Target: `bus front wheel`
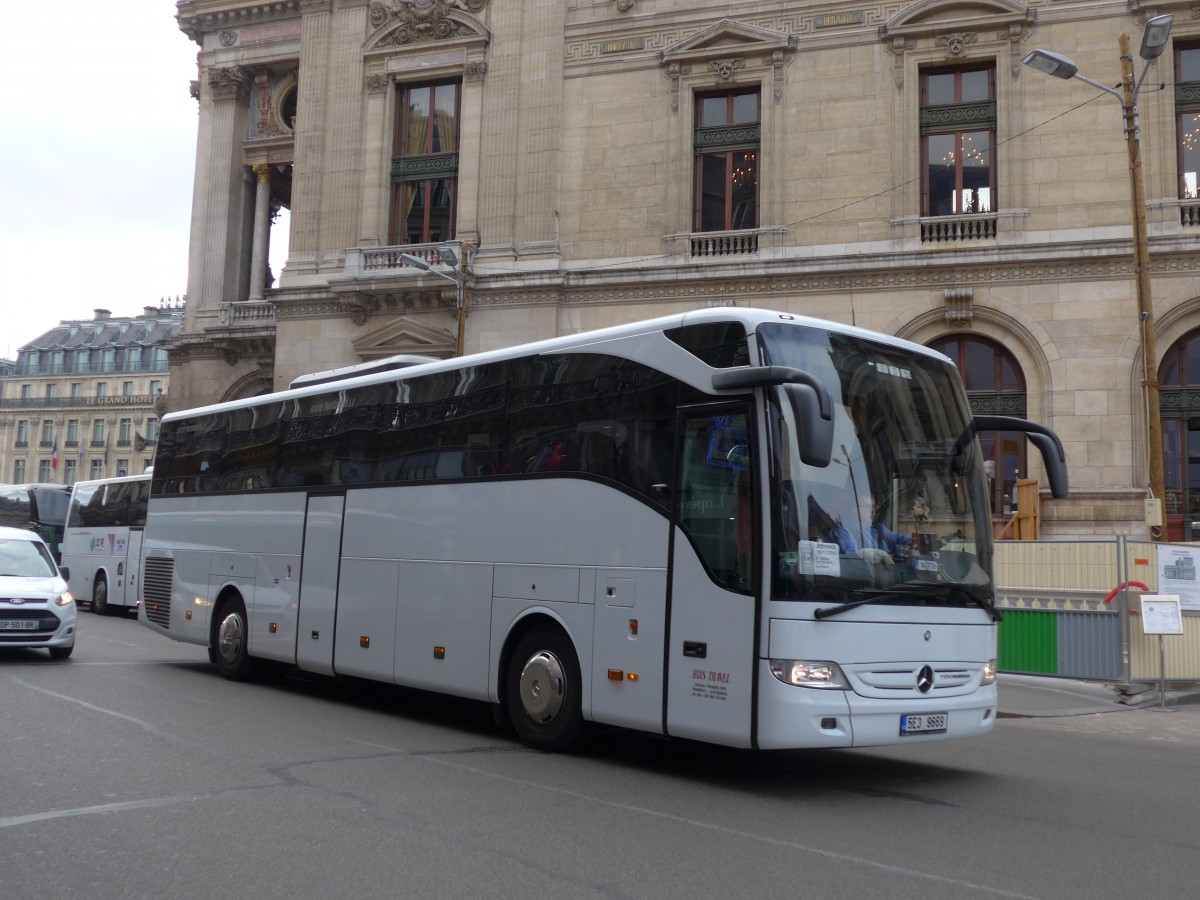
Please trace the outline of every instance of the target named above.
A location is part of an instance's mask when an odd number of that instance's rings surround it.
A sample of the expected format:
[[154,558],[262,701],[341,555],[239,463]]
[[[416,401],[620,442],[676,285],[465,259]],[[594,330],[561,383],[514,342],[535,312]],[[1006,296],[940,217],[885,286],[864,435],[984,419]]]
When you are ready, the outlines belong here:
[[581,707],[581,679],[577,655],[571,642],[560,629],[544,625],[534,628],[519,640],[510,659],[506,680],[506,702],[510,720],[519,738],[528,746],[544,751],[565,751],[578,743],[583,731]]
[[248,652],[248,622],[244,604],[239,597],[226,602],[221,606],[212,649],[216,652],[210,654],[210,658],[215,657],[214,661],[220,674],[229,680],[242,681],[252,678],[255,673],[255,662]]
[[107,586],[106,582],[103,578],[99,578],[95,583],[91,605],[92,612],[99,615],[107,615],[109,611],[109,607],[107,601]]

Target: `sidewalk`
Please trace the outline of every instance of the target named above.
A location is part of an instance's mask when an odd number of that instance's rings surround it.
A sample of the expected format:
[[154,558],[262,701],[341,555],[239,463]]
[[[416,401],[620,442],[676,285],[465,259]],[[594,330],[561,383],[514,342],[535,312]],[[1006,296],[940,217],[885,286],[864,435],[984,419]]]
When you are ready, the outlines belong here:
[[[1055,717],[1126,711],[1157,705],[1162,702],[1157,685],[1138,686],[1150,688],[1134,696],[1128,696],[1118,691],[1116,686],[1102,682],[1091,682],[1039,676],[1000,674],[998,678],[998,716],[1003,717]],[[1200,702],[1200,685],[1190,684],[1180,685],[1167,682],[1166,706]]]

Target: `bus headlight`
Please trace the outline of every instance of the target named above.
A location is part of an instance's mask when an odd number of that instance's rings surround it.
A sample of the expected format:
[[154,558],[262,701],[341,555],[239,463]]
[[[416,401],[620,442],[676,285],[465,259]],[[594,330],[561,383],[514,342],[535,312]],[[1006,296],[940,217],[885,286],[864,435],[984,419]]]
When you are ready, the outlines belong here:
[[795,686],[842,690],[848,690],[850,686],[843,672],[836,663],[825,661],[793,660],[770,659],[769,664],[772,674],[783,683]]
[[988,685],[994,683],[996,679],[998,663],[997,658],[992,658],[987,661],[983,667],[981,685]]
[[70,592],[64,592],[55,599],[55,604],[60,607],[64,607],[70,605],[74,602],[74,598]]

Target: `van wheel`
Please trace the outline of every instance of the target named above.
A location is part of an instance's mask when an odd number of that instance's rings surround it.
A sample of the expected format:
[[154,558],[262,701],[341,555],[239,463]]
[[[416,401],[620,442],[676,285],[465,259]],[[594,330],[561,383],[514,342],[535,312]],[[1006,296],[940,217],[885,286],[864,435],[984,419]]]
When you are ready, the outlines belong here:
[[513,727],[521,741],[532,748],[547,751],[565,751],[576,745],[582,736],[584,725],[581,710],[581,681],[577,655],[570,640],[559,628],[543,625],[534,628],[520,639],[511,657],[506,678],[506,704]]
[[254,678],[258,670],[257,661],[248,654],[248,622],[244,604],[240,598],[234,598],[221,606],[216,629],[214,646],[216,666],[221,675],[229,680],[244,681]]
[[107,615],[110,610],[107,601],[107,585],[105,580],[102,578],[97,580],[94,589],[91,607],[92,612],[99,615]]

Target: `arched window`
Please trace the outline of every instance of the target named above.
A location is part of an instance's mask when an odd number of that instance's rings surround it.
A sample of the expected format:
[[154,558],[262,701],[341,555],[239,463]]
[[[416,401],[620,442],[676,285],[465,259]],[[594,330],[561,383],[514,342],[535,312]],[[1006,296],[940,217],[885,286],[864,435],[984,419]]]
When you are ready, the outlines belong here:
[[1159,368],[1161,422],[1163,443],[1163,460],[1168,537],[1172,540],[1195,540],[1191,522],[1200,520],[1200,393],[1196,389],[1200,384],[1200,331],[1194,331],[1175,342],[1165,354]]
[[[957,366],[966,388],[971,409],[974,414],[1004,415],[1026,417],[1026,399],[1025,382],[1019,366],[1012,354],[996,342],[976,336],[954,335],[930,342],[929,346],[951,358]],[[979,438],[985,461],[990,461],[989,483],[993,515],[1011,515],[1016,480],[1027,476],[1025,442],[1020,432],[982,432]]]

